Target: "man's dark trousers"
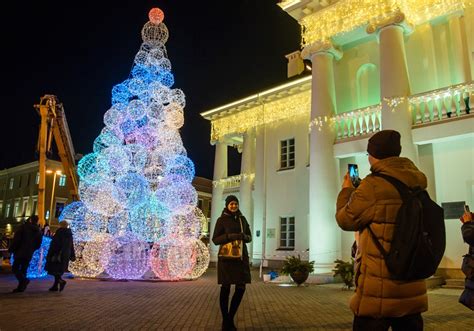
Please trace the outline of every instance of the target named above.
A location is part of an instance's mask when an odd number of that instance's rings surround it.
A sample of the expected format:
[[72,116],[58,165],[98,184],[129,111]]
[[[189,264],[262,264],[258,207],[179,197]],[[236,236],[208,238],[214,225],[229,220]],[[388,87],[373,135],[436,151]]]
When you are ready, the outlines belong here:
[[29,266],[31,259],[21,258],[15,258],[12,267],[12,271],[19,282],[18,288],[23,288],[27,279],[27,270]]
[[391,325],[393,331],[423,331],[423,320],[420,313],[394,318],[375,318],[363,316],[354,316],[353,326],[353,330],[387,331]]

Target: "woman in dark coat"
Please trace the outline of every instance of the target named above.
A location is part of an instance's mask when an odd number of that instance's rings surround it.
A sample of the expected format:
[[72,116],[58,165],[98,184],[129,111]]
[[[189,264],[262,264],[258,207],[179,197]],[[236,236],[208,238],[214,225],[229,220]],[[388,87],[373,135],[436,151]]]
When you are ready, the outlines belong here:
[[466,276],[465,283],[465,289],[460,297],[459,302],[471,309],[474,310],[474,225],[473,218],[474,214],[468,211],[466,211],[461,218],[463,224],[461,229],[464,241],[469,245],[469,250],[468,254],[464,256],[463,264],[462,269]]
[[51,242],[47,256],[46,261],[45,269],[49,274],[54,276],[55,280],[53,286],[48,290],[53,291],[62,291],[66,285],[66,281],[61,278],[64,272],[68,270],[69,261],[75,261],[75,256],[72,232],[68,227],[68,223],[64,221],[59,222],[60,227],[56,232]]
[[[220,297],[220,306],[223,319],[222,330],[236,330],[234,323],[234,317],[237,311],[245,291],[245,284],[251,283],[251,279],[248,252],[246,244],[251,242],[252,238],[250,228],[248,222],[239,210],[239,201],[235,196],[231,195],[226,198],[226,205],[219,219],[217,220],[213,235],[212,240],[215,245],[223,245],[236,240],[241,240],[242,250],[242,258],[230,259],[220,256],[218,258],[218,282],[221,286]],[[229,301],[230,287],[233,283],[235,286],[235,290],[229,309]]]

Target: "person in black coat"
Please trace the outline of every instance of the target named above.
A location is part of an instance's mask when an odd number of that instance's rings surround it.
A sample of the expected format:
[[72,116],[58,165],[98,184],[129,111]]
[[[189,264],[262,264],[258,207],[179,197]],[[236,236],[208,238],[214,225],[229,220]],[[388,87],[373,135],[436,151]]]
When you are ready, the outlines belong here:
[[45,269],[51,275],[55,278],[53,286],[48,291],[63,291],[63,290],[67,282],[60,277],[68,270],[69,261],[75,261],[75,254],[73,242],[73,237],[71,229],[68,228],[68,223],[64,221],[59,222],[60,227],[56,232],[51,242],[47,255]]
[[464,256],[462,267],[462,271],[466,274],[465,282],[465,289],[458,301],[470,309],[474,310],[474,225],[473,218],[474,214],[468,211],[466,211],[461,218],[461,221],[463,224],[461,228],[463,239],[469,246],[469,250],[468,254]]
[[[221,245],[220,252],[222,245],[238,240],[242,246],[242,257],[229,259],[222,256],[218,256],[218,282],[221,286],[220,297],[220,306],[223,319],[222,330],[236,330],[234,323],[234,318],[244,294],[246,284],[251,282],[249,259],[246,243],[251,242],[252,238],[250,228],[248,222],[239,210],[239,201],[235,196],[231,195],[226,198],[226,205],[216,224],[213,235],[212,240],[215,245]],[[235,291],[229,307],[229,297],[231,284],[235,284]]]
[[12,270],[19,283],[17,287],[13,292],[23,292],[30,281],[27,277],[27,271],[34,252],[41,247],[42,239],[42,235],[38,223],[38,216],[34,215],[29,217],[25,223],[19,226],[15,234],[9,249],[9,252],[14,255],[14,261],[12,266]]

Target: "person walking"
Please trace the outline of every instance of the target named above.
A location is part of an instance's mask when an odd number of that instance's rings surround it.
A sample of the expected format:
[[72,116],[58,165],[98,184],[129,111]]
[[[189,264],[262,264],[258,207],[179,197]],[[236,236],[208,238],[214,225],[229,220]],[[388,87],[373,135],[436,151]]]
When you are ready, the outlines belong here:
[[29,217],[24,224],[20,225],[14,235],[9,251],[14,257],[14,261],[12,267],[13,272],[18,281],[18,286],[13,291],[14,293],[25,291],[30,281],[27,277],[27,271],[34,252],[41,247],[42,239],[41,231],[38,225],[38,216],[34,215]]
[[[239,200],[233,195],[229,195],[225,201],[225,208],[216,223],[213,235],[212,240],[215,245],[220,245],[218,260],[218,282],[221,286],[220,297],[220,307],[223,319],[222,326],[222,330],[236,330],[234,322],[234,318],[245,292],[246,284],[251,283],[251,278],[248,253],[246,243],[251,242],[252,238],[250,228],[246,219],[239,210]],[[234,256],[226,256],[224,251],[230,242],[234,250]],[[235,290],[229,307],[230,286],[235,284]]]
[[49,274],[54,276],[54,283],[48,291],[63,291],[63,290],[67,282],[60,277],[68,270],[69,261],[75,261],[75,254],[73,242],[73,237],[71,229],[68,228],[68,222],[63,220],[59,223],[59,227],[52,239],[47,255],[45,269]]
[[396,281],[391,279],[384,259],[369,232],[368,225],[372,229],[378,241],[389,251],[394,231],[397,213],[402,203],[400,196],[396,188],[385,179],[372,174],[379,173],[396,178],[411,188],[418,187],[424,189],[428,186],[426,176],[407,158],[399,156],[401,151],[400,136],[399,132],[392,130],[382,130],[371,137],[368,142],[367,150],[371,174],[361,181],[358,187],[354,187],[348,173],[344,177],[342,188],[337,198],[337,206],[336,219],[340,228],[346,231],[359,231],[358,247],[355,264],[355,277],[356,291],[350,302],[350,307],[354,314],[353,330],[388,330],[390,326],[394,330],[423,330],[423,321],[421,313],[427,311],[428,306],[425,279],[410,281]]
[[461,228],[463,239],[469,246],[469,252],[464,256],[462,266],[462,270],[466,277],[465,280],[465,288],[459,299],[459,302],[474,311],[474,221],[473,223],[474,214],[467,209],[461,217],[460,219],[463,224]]

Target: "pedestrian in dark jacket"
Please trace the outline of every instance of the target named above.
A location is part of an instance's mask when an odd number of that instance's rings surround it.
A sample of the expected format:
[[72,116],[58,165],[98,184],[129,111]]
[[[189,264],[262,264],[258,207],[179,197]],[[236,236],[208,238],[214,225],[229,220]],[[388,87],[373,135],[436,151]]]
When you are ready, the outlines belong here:
[[55,278],[53,286],[48,291],[63,291],[63,290],[67,282],[60,277],[68,270],[69,261],[75,261],[75,255],[72,232],[68,227],[68,223],[64,221],[59,222],[60,227],[56,232],[51,242],[46,260],[45,270]]
[[[237,311],[245,291],[245,284],[251,283],[249,260],[246,244],[252,241],[250,228],[248,222],[239,210],[239,201],[235,196],[231,195],[226,198],[224,210],[216,223],[212,239],[215,245],[220,245],[220,252],[223,245],[236,241],[242,246],[242,256],[239,258],[227,258],[223,256],[218,256],[218,282],[221,286],[220,297],[220,306],[223,319],[222,330],[236,330],[234,322],[234,317]],[[235,284],[235,291],[229,306],[230,285]]]
[[27,277],[27,271],[34,252],[41,247],[42,239],[42,235],[38,223],[38,216],[34,215],[29,217],[25,223],[19,226],[19,227],[15,233],[9,250],[14,256],[14,261],[12,266],[12,270],[19,283],[17,287],[13,292],[23,292],[26,288],[30,281]]
[[459,302],[474,311],[474,221],[473,223],[474,214],[468,211],[466,211],[461,218],[463,224],[461,229],[462,233],[463,239],[469,246],[469,250],[468,254],[464,256],[462,267],[462,270],[466,276],[465,281],[465,288],[459,299]]

